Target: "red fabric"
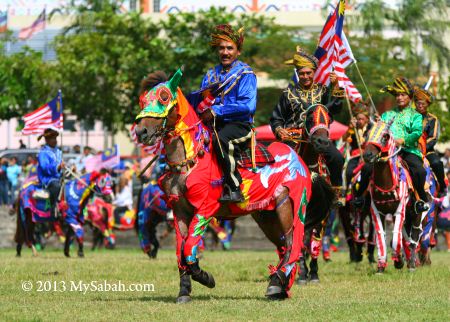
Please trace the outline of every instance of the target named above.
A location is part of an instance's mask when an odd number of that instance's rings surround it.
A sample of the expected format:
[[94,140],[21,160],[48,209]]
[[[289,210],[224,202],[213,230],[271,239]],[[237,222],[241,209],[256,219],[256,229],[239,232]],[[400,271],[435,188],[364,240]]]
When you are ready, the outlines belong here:
[[[255,147],[255,164],[257,167],[266,165],[274,163],[275,159],[265,146],[259,143],[257,143]],[[251,148],[249,148],[236,157],[236,161],[239,166],[245,168],[252,168],[253,166],[251,154]]]

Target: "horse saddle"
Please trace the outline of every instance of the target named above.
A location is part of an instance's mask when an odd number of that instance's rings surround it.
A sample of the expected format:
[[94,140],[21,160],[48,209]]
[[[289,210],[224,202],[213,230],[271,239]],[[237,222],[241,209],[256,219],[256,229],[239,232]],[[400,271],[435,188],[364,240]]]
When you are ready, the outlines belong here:
[[32,197],[37,200],[46,200],[50,198],[50,194],[48,190],[44,189],[38,189],[33,192]]
[[404,178],[407,183],[407,186],[411,188],[410,189],[412,192],[414,190],[413,185],[412,179],[411,177],[409,168],[407,162],[405,161],[400,157],[399,156],[397,166],[399,170],[397,171],[401,171],[400,169],[402,168],[407,171],[402,171],[403,172],[403,176],[401,172],[399,177],[401,181],[402,177]]
[[[262,167],[266,165],[271,164],[275,162],[274,158],[267,148],[267,147],[260,143],[255,144],[255,152],[254,159],[256,167]],[[249,145],[245,150],[241,151],[235,158],[237,163],[239,167],[244,168],[253,168],[252,157],[252,151]]]

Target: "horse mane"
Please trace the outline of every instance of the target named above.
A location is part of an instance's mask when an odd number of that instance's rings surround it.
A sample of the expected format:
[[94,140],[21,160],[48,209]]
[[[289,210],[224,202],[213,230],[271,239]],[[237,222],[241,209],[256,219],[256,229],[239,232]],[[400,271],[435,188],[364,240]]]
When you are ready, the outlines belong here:
[[145,91],[149,90],[159,84],[168,81],[168,77],[166,73],[164,71],[158,70],[149,74],[142,80],[140,85],[139,96],[143,94]]

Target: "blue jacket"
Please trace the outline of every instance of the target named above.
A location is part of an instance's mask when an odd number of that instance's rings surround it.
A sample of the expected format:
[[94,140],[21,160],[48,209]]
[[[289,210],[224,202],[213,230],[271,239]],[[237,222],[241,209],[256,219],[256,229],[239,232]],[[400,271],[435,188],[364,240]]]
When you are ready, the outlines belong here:
[[44,145],[38,155],[38,167],[37,171],[40,182],[46,187],[52,180],[59,180],[61,177],[61,173],[56,168],[61,164],[62,160],[62,154],[61,150],[56,147],[52,149],[49,145]]
[[222,65],[218,65],[208,70],[202,81],[201,88],[205,88],[216,82],[222,83],[232,75],[236,75],[236,78],[231,81],[226,85],[222,95],[217,98],[212,108],[219,120],[224,122],[235,121],[253,122],[253,116],[256,110],[257,92],[257,83],[255,74],[248,65],[236,59],[228,73],[224,72]]

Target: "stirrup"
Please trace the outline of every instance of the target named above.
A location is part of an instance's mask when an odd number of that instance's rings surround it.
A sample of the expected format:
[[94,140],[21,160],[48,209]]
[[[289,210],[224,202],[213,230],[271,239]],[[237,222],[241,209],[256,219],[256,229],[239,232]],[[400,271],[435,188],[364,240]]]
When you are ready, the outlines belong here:
[[417,214],[419,214],[429,210],[430,208],[428,204],[424,201],[420,199],[415,202],[414,209]]

